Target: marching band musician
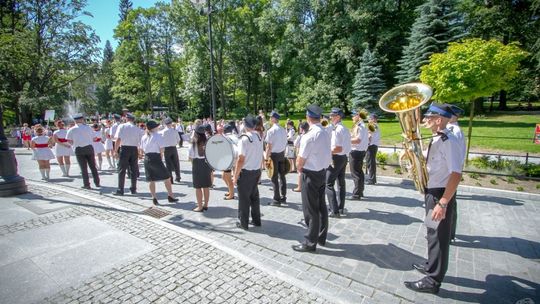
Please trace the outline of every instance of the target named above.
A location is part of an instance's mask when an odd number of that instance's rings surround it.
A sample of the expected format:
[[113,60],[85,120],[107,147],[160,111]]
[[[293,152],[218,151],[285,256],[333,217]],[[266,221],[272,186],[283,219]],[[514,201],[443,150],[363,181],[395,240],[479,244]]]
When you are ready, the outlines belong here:
[[31,147],[33,151],[33,155],[32,159],[36,160],[38,164],[40,172],[42,176],[42,180],[48,181],[50,177],[50,160],[55,157],[50,147],[52,142],[51,138],[45,133],[44,127],[40,125],[36,125],[35,130],[36,136],[31,139]]
[[[299,154],[298,153],[302,137],[308,132],[309,128],[309,124],[306,122],[300,122],[299,125],[299,134],[294,143],[295,155]],[[301,185],[302,175],[298,173],[297,178],[297,187],[292,190],[294,192],[301,192]],[[295,162],[295,166],[296,168],[296,164]]]
[[[235,121],[231,121],[223,127],[224,136],[228,137],[233,143],[234,154],[236,155],[234,157],[236,160],[237,154],[238,137],[237,134]],[[223,179],[229,191],[225,195],[224,200],[231,200],[235,198],[234,193],[234,186],[232,178],[232,172],[234,169],[234,165],[231,169],[223,171],[222,179]]]
[[354,183],[354,188],[350,200],[359,200],[365,195],[363,194],[364,188],[364,177],[363,164],[368,146],[368,130],[363,121],[367,118],[366,112],[362,111],[352,110],[354,126],[351,137],[350,168],[351,175]]
[[171,118],[167,118],[163,121],[165,128],[159,132],[162,135],[165,145],[164,155],[165,159],[166,167],[171,177],[171,183],[173,183],[172,178],[172,172],[174,171],[176,178],[175,180],[178,184],[181,180],[180,166],[178,152],[176,146],[180,140],[180,136],[178,131],[173,128],[172,124],[173,122]]
[[175,128],[178,133],[180,139],[179,142],[179,147],[182,148],[183,146],[183,136],[185,132],[184,131],[184,127],[183,122],[181,118],[178,118],[177,121],[176,128]]
[[118,169],[118,158],[116,154],[114,153],[116,144],[116,133],[118,129],[119,125],[120,127],[122,117],[118,114],[114,114],[113,116],[114,122],[112,126],[110,127],[109,131],[109,135],[112,141],[112,155],[113,159],[114,167]]
[[92,128],[94,132],[94,136],[92,144],[94,151],[94,152],[98,159],[97,167],[99,171],[100,170],[102,169],[102,160],[103,162],[102,154],[105,150],[105,148],[103,144],[103,134],[100,126],[98,123],[94,123],[92,127]]
[[273,110],[270,115],[270,121],[272,125],[268,130],[265,137],[266,147],[265,159],[272,162],[274,170],[271,178],[274,193],[273,200],[270,205],[275,206],[279,206],[283,203],[286,203],[286,193],[287,187],[285,167],[286,165],[285,150],[287,146],[287,133],[285,129],[279,125],[280,115]]
[[377,123],[378,116],[373,113],[369,115],[368,123],[375,129],[373,131],[369,130],[368,126],[368,134],[369,142],[366,154],[366,160],[367,178],[364,184],[372,185],[376,184],[376,171],[377,167],[376,162],[376,157],[381,136],[380,134],[380,130]]
[[105,149],[105,153],[109,166],[108,170],[109,169],[114,169],[115,167],[115,163],[114,158],[111,162],[111,159],[113,152],[112,152],[114,147],[112,138],[111,137],[111,130],[112,126],[110,120],[106,120],[106,127],[104,132],[105,134],[105,145],[104,143]]
[[58,130],[54,131],[53,136],[53,141],[55,142],[54,153],[57,159],[60,168],[62,172],[62,177],[68,177],[71,164],[70,156],[74,154],[70,144],[69,144],[67,138],[66,140],[67,131],[64,127],[64,122],[61,120],[57,120],[55,124]]
[[[163,181],[165,185],[168,195],[168,202],[176,202],[179,200],[173,196],[170,171],[165,166],[162,160],[162,156],[166,150],[166,144],[165,140],[158,130],[159,126],[155,121],[151,120],[146,123],[146,130],[144,135],[141,140],[140,147],[144,154],[144,166],[146,179],[149,183],[149,189],[152,196],[153,205],[159,205],[156,194],[155,187],[155,181]],[[173,129],[174,133],[177,135],[179,134]],[[174,147],[176,150],[176,143]]]
[[[454,105],[449,105],[452,111],[452,117],[448,124],[448,128],[454,135],[458,140],[459,145],[460,149],[462,161],[462,169],[463,167],[466,156],[466,145],[464,136],[458,124],[458,117],[464,114],[464,110]],[[455,237],[457,225],[457,199],[453,209],[453,218],[451,238],[452,241],[455,240]]]
[[427,261],[422,264],[413,264],[413,268],[426,276],[418,281],[404,282],[406,287],[414,291],[437,294],[448,267],[449,255],[449,247],[452,225],[453,210],[455,206],[455,194],[461,178],[462,162],[460,147],[457,139],[447,127],[448,122],[452,116],[452,111],[449,106],[436,103],[432,103],[424,116],[424,126],[432,130],[433,136],[428,148],[426,161],[428,176],[428,182],[425,197],[425,212],[427,217],[431,214],[431,218],[426,218],[426,222],[433,221],[439,225],[427,227],[428,255]]
[[73,148],[82,174],[83,182],[83,189],[91,189],[89,179],[88,168],[90,168],[95,186],[100,188],[100,180],[95,162],[93,146],[92,145],[94,136],[94,132],[89,126],[85,124],[85,120],[83,114],[76,114],[72,117],[76,124],[67,131],[66,138]]
[[120,196],[124,196],[124,188],[126,172],[129,167],[130,171],[131,186],[130,190],[132,194],[137,194],[136,188],[138,173],[139,172],[138,165],[138,149],[141,137],[141,131],[135,123],[135,117],[130,113],[126,113],[125,118],[126,118],[126,122],[120,125],[117,130],[115,136],[116,140],[114,150],[115,155],[119,155],[118,189],[114,194]]
[[316,105],[311,105],[307,107],[306,118],[310,126],[309,131],[302,137],[299,151],[297,159],[297,171],[302,174],[302,187],[301,194],[303,211],[306,224],[308,228],[304,241],[297,245],[292,246],[293,250],[301,252],[315,252],[317,244],[324,246],[326,243],[326,239],[328,227],[328,210],[325,201],[325,192],[326,170],[332,159],[331,144],[331,140],[330,136],[323,128],[320,123],[322,111],[320,107]]
[[195,129],[193,134],[191,147],[189,150],[189,158],[192,162],[192,170],[193,186],[196,191],[197,208],[191,209],[196,212],[202,212],[208,210],[209,194],[209,189],[212,185],[212,170],[206,161],[205,156],[205,148],[207,141],[207,125],[199,124]]
[[[346,193],[345,172],[348,159],[347,160],[348,155],[351,150],[351,136],[347,128],[344,127],[341,121],[344,116],[342,109],[332,107],[330,115],[333,127],[333,130],[331,134],[331,141],[332,161],[326,173],[326,194],[328,201],[330,214],[328,215],[331,217],[339,217],[344,214],[345,197]],[[339,193],[339,203],[335,188],[336,179],[338,181]]]
[[237,227],[248,231],[248,223],[250,212],[251,211],[252,224],[255,226],[261,226],[260,202],[258,183],[261,177],[261,172],[263,149],[263,142],[258,132],[254,129],[259,122],[258,118],[248,115],[244,120],[244,126],[246,133],[240,136],[238,144],[238,158],[236,162],[235,170],[233,178],[233,183],[237,185],[239,198],[238,215],[239,220],[236,224]]

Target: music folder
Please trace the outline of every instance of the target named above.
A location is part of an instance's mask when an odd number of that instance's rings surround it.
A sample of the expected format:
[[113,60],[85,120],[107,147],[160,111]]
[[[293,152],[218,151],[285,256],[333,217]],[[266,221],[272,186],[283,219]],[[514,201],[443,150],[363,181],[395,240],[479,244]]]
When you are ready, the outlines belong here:
[[427,214],[425,218],[424,223],[425,224],[427,228],[431,228],[432,229],[437,230],[438,227],[441,221],[436,221],[432,219],[432,217],[433,209],[430,209]]

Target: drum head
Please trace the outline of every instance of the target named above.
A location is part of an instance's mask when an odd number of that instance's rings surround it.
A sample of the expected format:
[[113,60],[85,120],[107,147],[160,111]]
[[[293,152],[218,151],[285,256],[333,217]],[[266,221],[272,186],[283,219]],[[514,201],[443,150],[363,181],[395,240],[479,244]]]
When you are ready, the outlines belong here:
[[205,149],[206,161],[214,170],[219,171],[229,170],[233,166],[234,158],[234,151],[232,142],[226,137],[222,135],[218,134],[209,138],[206,145]]

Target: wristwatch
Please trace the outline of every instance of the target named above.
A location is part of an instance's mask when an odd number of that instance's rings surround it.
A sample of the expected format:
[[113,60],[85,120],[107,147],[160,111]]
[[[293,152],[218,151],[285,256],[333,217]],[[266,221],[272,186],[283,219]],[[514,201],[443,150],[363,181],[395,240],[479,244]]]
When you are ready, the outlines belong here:
[[440,200],[437,204],[442,208],[444,209],[448,207],[446,206],[449,204],[444,204],[440,203]]

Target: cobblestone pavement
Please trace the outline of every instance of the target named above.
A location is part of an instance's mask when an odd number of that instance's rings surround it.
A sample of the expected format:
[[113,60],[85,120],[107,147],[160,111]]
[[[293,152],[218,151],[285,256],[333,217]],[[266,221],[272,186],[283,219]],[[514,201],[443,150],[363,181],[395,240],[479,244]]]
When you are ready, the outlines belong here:
[[[380,178],[378,186],[366,186],[366,200],[346,202],[347,216],[340,219],[331,219],[327,246],[318,248],[316,254],[299,254],[291,250],[290,246],[303,238],[305,228],[302,218],[300,195],[291,191],[288,194],[288,204],[283,207],[264,206],[271,201],[271,185],[266,178],[260,187],[263,218],[263,227],[250,227],[249,233],[234,228],[238,201],[224,201],[222,196],[226,189],[216,174],[215,187],[211,192],[210,211],[203,213],[190,212],[194,205],[194,191],[191,187],[191,165],[186,161],[186,150],[182,149],[182,184],[174,184],[174,190],[180,199],[179,203],[166,205],[159,208],[169,213],[159,221],[187,229],[182,231],[206,238],[220,254],[228,253],[253,268],[284,280],[279,284],[291,284],[300,290],[314,291],[333,302],[428,303],[480,302],[485,303],[515,303],[529,299],[540,304],[540,221],[538,203],[540,196],[466,187],[461,187],[458,193],[459,216],[457,241],[451,248],[449,271],[438,296],[418,294],[404,288],[402,281],[420,279],[420,275],[411,270],[411,263],[424,261],[427,252],[421,198],[409,184],[397,180]],[[101,175],[103,188],[99,191],[80,190],[81,178],[57,178],[48,183],[58,189],[79,193],[94,199],[110,202],[136,212],[141,212],[151,206],[151,199],[145,182],[139,182],[139,195],[118,198],[111,195],[117,183],[115,173],[106,170]],[[29,179],[38,180],[39,173],[28,155],[19,154],[20,174]],[[296,174],[288,174],[289,189],[295,186]],[[51,176],[60,176],[59,168],[53,165]],[[74,164],[71,172],[78,174],[78,167]],[[347,189],[352,189],[351,180],[347,179]],[[310,299],[314,301],[317,296],[312,293]],[[105,280],[106,274],[95,279]],[[158,232],[168,230],[157,227]],[[162,193],[162,202],[167,197]]]

